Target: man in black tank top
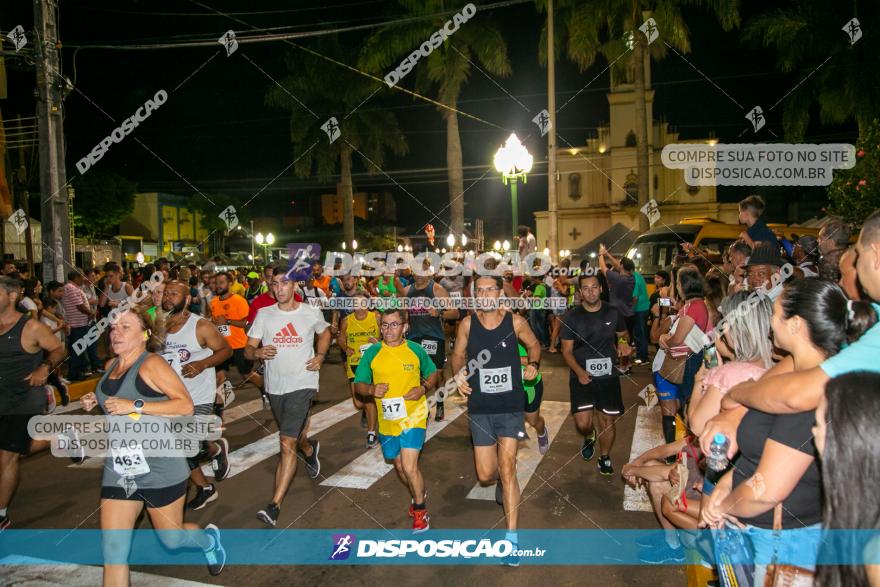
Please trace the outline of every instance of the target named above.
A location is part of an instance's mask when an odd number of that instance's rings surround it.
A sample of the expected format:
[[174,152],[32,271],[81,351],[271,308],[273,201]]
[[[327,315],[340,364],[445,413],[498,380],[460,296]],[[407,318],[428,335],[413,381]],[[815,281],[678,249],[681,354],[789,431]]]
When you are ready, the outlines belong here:
[[577,430],[584,438],[581,454],[584,460],[590,461],[594,454],[597,435],[592,413],[597,415],[599,434],[600,457],[598,463],[600,473],[607,476],[613,474],[610,452],[615,436],[615,420],[623,414],[624,410],[621,393],[618,363],[618,358],[628,356],[631,352],[625,319],[615,307],[602,301],[601,295],[606,283],[601,274],[579,275],[578,282],[582,303],[570,309],[560,320],[560,334],[563,358],[570,369],[570,393],[571,409]]
[[[452,366],[460,392],[467,396],[471,434],[474,446],[476,470],[479,481],[485,486],[496,482],[496,501],[504,507],[508,532],[507,537],[517,549],[517,527],[520,490],[516,475],[516,457],[519,440],[526,438],[524,417],[525,395],[523,379],[536,379],[541,353],[540,345],[524,318],[500,308],[498,304],[503,284],[500,277],[480,276],[473,286],[478,311],[463,319],[459,326],[452,358]],[[528,350],[528,364],[523,372],[518,347],[518,341]],[[465,365],[470,361],[481,366],[469,372],[464,372]],[[518,557],[511,556],[505,563],[514,566],[518,565]]]
[[4,276],[0,280],[0,532],[11,524],[6,511],[18,484],[20,455],[28,454],[33,446],[27,430],[28,422],[32,416],[44,413],[47,404],[45,386],[48,376],[64,358],[66,350],[46,325],[16,310],[22,287],[20,281]]

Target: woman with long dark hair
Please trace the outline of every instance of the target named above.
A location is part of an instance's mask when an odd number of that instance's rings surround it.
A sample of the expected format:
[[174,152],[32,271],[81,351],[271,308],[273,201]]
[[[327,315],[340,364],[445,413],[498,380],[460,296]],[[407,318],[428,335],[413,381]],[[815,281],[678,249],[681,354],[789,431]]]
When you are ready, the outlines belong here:
[[[736,439],[740,452],[731,471],[723,476],[700,513],[703,520],[709,527],[720,527],[727,521],[745,525],[755,556],[755,585],[763,585],[767,564],[777,555],[806,569],[814,568],[819,545],[819,525],[821,518],[821,481],[810,429],[815,421],[815,411],[778,415],[750,409],[739,424]],[[848,301],[842,289],[834,282],[817,278],[798,278],[787,283],[774,304],[771,326],[775,345],[791,354],[786,358],[795,372],[814,368],[855,339],[877,319],[868,303]]]
[[821,560],[827,555],[829,560],[840,556],[853,557],[856,564],[842,565],[819,565],[816,584],[826,587],[864,587],[880,585],[880,565],[857,564],[859,560],[877,561],[880,550],[880,541],[874,540],[864,544],[853,530],[880,530],[880,501],[877,497],[877,489],[880,485],[880,427],[876,416],[880,411],[880,374],[858,371],[839,376],[829,381],[816,413],[816,422],[813,431],[816,449],[820,455],[824,496],[823,527],[835,533],[823,544]]

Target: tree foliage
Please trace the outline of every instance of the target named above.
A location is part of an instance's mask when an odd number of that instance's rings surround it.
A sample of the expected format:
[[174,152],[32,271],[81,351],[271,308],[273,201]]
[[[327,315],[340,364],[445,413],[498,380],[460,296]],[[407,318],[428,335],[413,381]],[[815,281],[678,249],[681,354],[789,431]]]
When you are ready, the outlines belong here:
[[91,237],[116,234],[116,230],[121,220],[133,211],[137,185],[116,173],[108,171],[93,170],[87,174],[79,176],[70,183],[76,189],[72,207],[74,226],[81,233]]
[[832,182],[828,189],[829,204],[828,213],[841,217],[854,226],[860,226],[869,215],[880,208],[880,120],[874,119],[866,128],[864,134],[856,145],[856,164],[852,169],[836,171]]

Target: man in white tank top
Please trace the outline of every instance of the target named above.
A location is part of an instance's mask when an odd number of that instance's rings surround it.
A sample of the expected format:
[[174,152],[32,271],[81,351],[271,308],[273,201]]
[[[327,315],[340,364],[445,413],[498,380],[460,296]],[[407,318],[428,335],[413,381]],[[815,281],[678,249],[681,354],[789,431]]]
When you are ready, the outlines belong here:
[[[211,321],[189,312],[188,308],[191,302],[189,286],[179,281],[172,281],[166,284],[161,308],[168,313],[167,330],[163,355],[183,381],[192,399],[195,416],[213,414],[216,391],[215,366],[221,364],[232,356],[232,349]],[[223,438],[216,442],[205,442],[206,448],[197,456],[189,460],[191,471],[191,479],[197,488],[196,496],[187,503],[187,508],[196,510],[215,500],[219,495],[213,484],[209,484],[200,467],[201,457],[208,456],[211,460],[215,481],[221,481],[228,476],[230,469],[228,458],[228,441]]]

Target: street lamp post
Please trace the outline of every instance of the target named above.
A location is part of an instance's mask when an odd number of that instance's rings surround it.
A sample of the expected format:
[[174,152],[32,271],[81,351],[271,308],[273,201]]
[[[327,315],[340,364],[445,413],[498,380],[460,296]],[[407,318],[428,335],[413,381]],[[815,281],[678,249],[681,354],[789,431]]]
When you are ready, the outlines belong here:
[[251,227],[250,233],[252,244],[251,249],[251,258],[253,259],[255,256],[254,230],[254,221],[250,219],[250,229]]
[[509,183],[511,190],[512,218],[512,237],[517,235],[518,220],[517,185],[519,178],[526,184],[527,174],[532,169],[533,158],[514,133],[510,135],[506,142],[496,153],[494,159],[494,164],[497,171],[502,174],[502,178],[505,185]]

